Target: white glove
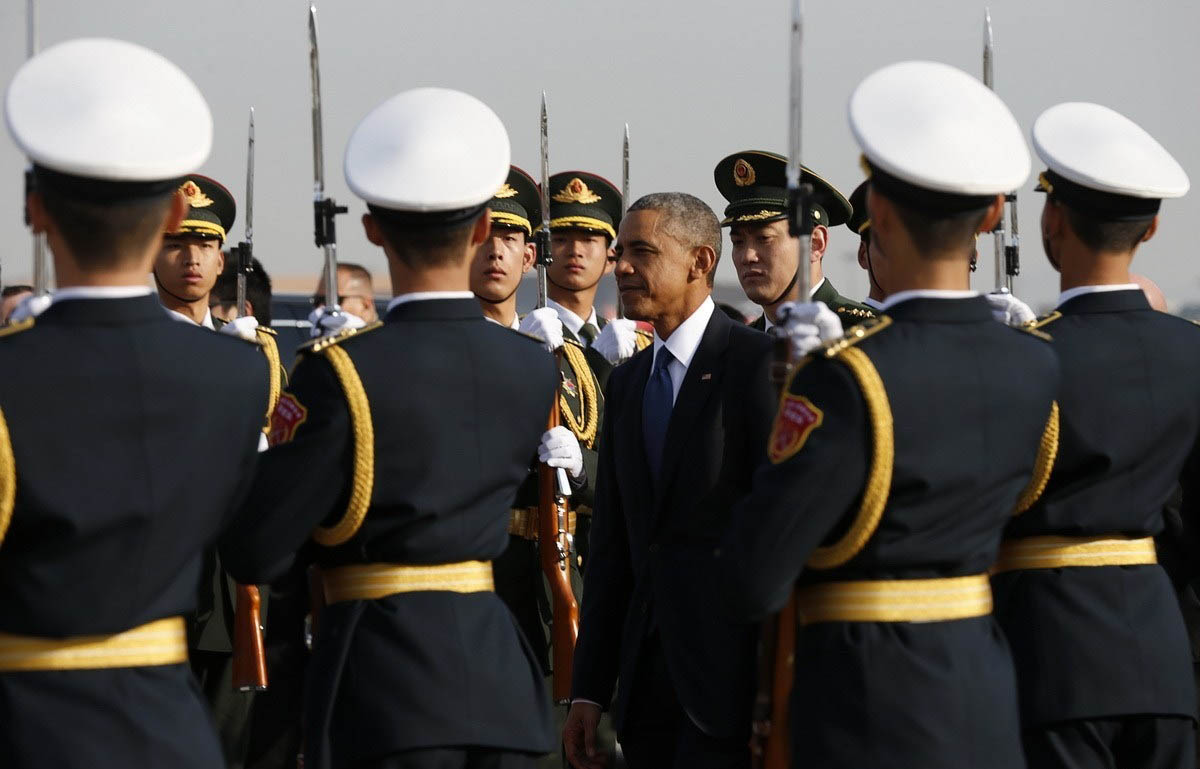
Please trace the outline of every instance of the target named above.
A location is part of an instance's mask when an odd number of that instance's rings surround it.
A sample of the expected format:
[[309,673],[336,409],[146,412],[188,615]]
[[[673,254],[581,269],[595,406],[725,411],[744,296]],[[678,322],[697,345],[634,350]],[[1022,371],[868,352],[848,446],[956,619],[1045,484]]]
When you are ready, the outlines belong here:
[[1007,291],[985,294],[991,308],[994,319],[1010,326],[1021,326],[1036,320],[1036,315],[1028,305]]
[[335,315],[331,313],[324,307],[320,307],[311,312],[308,319],[312,325],[311,336],[315,338],[334,334],[347,328],[362,328],[367,324],[364,320],[343,310]]
[[824,302],[789,302],[781,306],[778,311],[779,321],[776,325],[790,342],[794,359],[802,358],[826,342],[840,338],[844,333],[840,319]]
[[538,450],[538,457],[540,461],[551,467],[562,468],[566,470],[572,478],[578,479],[583,471],[583,458],[580,445],[576,437],[570,430],[563,426],[556,426],[543,434]]
[[518,331],[542,340],[546,348],[552,352],[564,345],[563,327],[556,311],[550,307],[544,307],[531,311],[521,322]]
[[637,326],[634,321],[626,319],[615,319],[608,322],[594,341],[591,346],[613,365],[617,365],[631,357],[636,352],[637,332]]
[[258,326],[257,319],[253,316],[240,316],[235,319],[226,323],[219,329],[219,333],[239,337],[247,341],[256,341],[257,337],[256,330]]
[[31,295],[22,299],[10,314],[9,323],[14,323],[28,319],[35,318],[43,312],[50,306],[52,299],[48,293],[41,295]]

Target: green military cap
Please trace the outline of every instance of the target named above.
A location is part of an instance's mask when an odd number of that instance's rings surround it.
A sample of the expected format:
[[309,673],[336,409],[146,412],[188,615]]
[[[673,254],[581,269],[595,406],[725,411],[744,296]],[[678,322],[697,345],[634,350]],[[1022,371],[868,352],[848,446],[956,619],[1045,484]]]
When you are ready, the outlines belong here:
[[606,234],[610,239],[615,239],[622,213],[622,201],[620,191],[610,182],[595,174],[579,171],[568,171],[554,174],[550,178],[550,226],[552,231],[558,229],[575,229]]
[[490,211],[491,222],[494,227],[509,227],[523,230],[528,237],[540,225],[541,219],[540,196],[537,184],[529,174],[514,165],[510,167],[506,181],[487,204]]
[[[787,191],[786,175],[787,159],[779,154],[754,150],[747,150],[730,155],[719,162],[714,170],[715,183],[722,196],[728,201],[722,226],[745,222],[767,222],[785,218]],[[845,223],[853,212],[850,204],[834,186],[806,167],[802,167],[801,182],[812,184],[813,194],[811,201],[814,224],[830,227]]]
[[853,191],[849,199],[852,209],[852,213],[846,224],[849,229],[861,236],[870,228],[871,223],[867,209],[866,199],[869,181],[864,181]]
[[189,206],[189,210],[178,231],[171,234],[219,238],[223,243],[233,225],[236,214],[236,204],[232,195],[224,186],[209,177],[194,174],[186,177],[179,190],[184,196]]

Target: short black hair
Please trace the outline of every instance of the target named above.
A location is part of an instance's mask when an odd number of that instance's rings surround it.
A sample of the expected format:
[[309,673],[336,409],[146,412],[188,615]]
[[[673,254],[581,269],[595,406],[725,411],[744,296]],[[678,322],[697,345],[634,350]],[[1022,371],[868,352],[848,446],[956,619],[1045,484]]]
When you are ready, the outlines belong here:
[[1130,252],[1139,245],[1153,223],[1153,218],[1129,220],[1107,220],[1088,215],[1058,200],[1052,196],[1052,200],[1063,207],[1068,224],[1080,241],[1091,250],[1099,252]]
[[373,274],[366,268],[359,263],[343,262],[339,261],[337,266],[338,272],[346,272],[352,276],[355,276],[365,281],[373,286]]
[[20,284],[4,286],[0,293],[0,298],[6,298],[23,293],[33,293],[33,287],[28,285]]
[[154,196],[120,200],[113,202],[98,202],[76,198],[47,187],[40,187],[39,191],[45,208],[80,266],[85,271],[111,268],[121,265],[127,253],[140,250],[153,240],[162,236],[163,221],[175,194],[174,190]]
[[488,216],[486,207],[479,207],[472,212],[467,210],[452,218],[439,215],[423,216],[397,212],[374,206],[369,206],[370,213],[378,225],[384,239],[401,261],[413,268],[432,268],[461,263],[467,259],[466,248],[471,233],[480,216]]
[[952,249],[962,249],[964,254],[972,252],[975,247],[975,238],[987,212],[988,206],[957,212],[918,210],[889,198],[894,204],[900,221],[918,250],[923,253],[937,252]]
[[[251,257],[250,271],[246,275],[246,298],[253,308],[253,314],[260,325],[270,326],[272,321],[271,311],[272,291],[272,284],[269,276],[258,259]],[[211,304],[236,304],[237,294],[237,279],[238,261],[235,255],[227,254],[224,269],[215,284],[210,296]]]

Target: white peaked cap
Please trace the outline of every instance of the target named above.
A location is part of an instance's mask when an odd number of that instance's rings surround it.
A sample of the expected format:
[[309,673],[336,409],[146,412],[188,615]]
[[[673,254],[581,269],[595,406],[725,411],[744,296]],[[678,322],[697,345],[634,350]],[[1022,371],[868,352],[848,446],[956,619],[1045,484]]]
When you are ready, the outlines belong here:
[[507,179],[510,163],[510,146],[507,132],[497,115],[485,104],[467,93],[441,88],[420,88],[398,93],[371,111],[356,127],[345,150],[344,173],[350,189],[369,204],[392,210],[416,213],[433,213],[468,208],[488,202]]
[[1003,101],[980,81],[947,64],[921,61],[896,63],[876,71],[860,83],[850,98],[848,113],[851,131],[871,166],[916,187],[952,195],[975,196],[1009,193],[1021,186],[1030,176],[1031,162],[1021,129]]
[[1141,127],[1123,115],[1105,106],[1089,103],[1073,102],[1060,104],[1046,110],[1035,122],[1032,132],[1033,145],[1038,155],[1050,170],[1071,182],[1100,192],[1146,199],[1178,198],[1186,194],[1190,186],[1187,174],[1170,153]]
[[112,39],[88,38],[68,41],[49,48],[26,62],[10,82],[5,99],[5,120],[16,145],[36,164],[64,174],[117,182],[148,182],[181,177],[198,169],[210,155],[213,133],[212,117],[206,101],[192,80],[168,59],[139,45]]

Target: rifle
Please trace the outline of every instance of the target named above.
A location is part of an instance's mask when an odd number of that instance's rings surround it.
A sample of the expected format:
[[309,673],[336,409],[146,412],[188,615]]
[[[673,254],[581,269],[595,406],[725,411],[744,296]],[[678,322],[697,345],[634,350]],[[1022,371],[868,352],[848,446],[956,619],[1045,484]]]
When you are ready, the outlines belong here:
[[[758,684],[752,712],[751,760],[755,769],[789,769],[791,764],[788,724],[788,707],[794,676],[794,655],[797,613],[794,592],[779,614],[769,617],[762,623],[758,653]],[[800,301],[808,301],[811,289],[808,262],[813,224],[809,202],[812,194],[812,184],[801,184],[803,0],[795,0],[793,7],[791,39],[789,154],[786,174],[787,184],[787,210],[790,234],[799,239],[799,260],[796,277]],[[777,390],[782,391],[791,368],[789,342],[783,333],[775,335],[771,379]]]
[[335,201],[325,195],[324,176],[322,115],[320,87],[319,53],[315,2],[309,5],[310,70],[312,97],[312,119],[314,186],[314,243],[324,251],[325,307],[328,314],[338,315],[341,311],[338,301],[338,291],[335,219],[336,215],[349,212],[347,207],[337,205]]
[[[1019,274],[1020,265],[1019,254],[1019,234],[1017,214],[1017,193],[1014,191],[1005,195],[1005,205],[1009,222],[1006,232],[1005,217],[1003,212],[992,231],[994,242],[995,292],[1012,292],[1014,277]],[[994,46],[990,9],[985,7],[983,42],[983,82],[991,90],[995,91],[993,74]]]
[[[268,683],[261,615],[261,597],[257,586],[238,584],[236,590],[233,643],[232,684],[236,691],[245,692],[267,690]],[[249,122],[245,232],[245,239],[232,249],[238,260],[236,311],[239,317],[247,315],[246,296],[246,275],[251,265],[253,229],[254,131],[254,111],[251,107]]]
[[[625,122],[623,137],[622,160],[621,214],[623,218],[628,209],[630,203],[629,199],[630,189],[629,185],[630,179],[630,138],[629,125]],[[617,315],[620,319],[625,317],[622,300],[618,291],[617,302]]]
[[[579,626],[579,610],[570,582],[570,561],[573,542],[568,526],[567,498],[571,492],[565,469],[540,464],[538,471],[539,493],[538,515],[539,555],[541,568],[549,584],[552,598],[552,662],[553,670],[552,697],[557,704],[569,703],[573,653]],[[548,128],[546,95],[543,91],[540,118],[541,183],[540,188],[542,223],[537,235],[538,253],[537,268],[538,290],[538,309],[548,305],[547,268],[551,262],[548,142]],[[556,387],[546,429],[559,426],[559,391]],[[556,365],[561,365],[561,351],[555,353]]]
[[[36,297],[48,294],[48,283],[45,234],[35,232],[32,236],[32,275],[33,293]],[[37,54],[39,47],[37,24],[37,0],[27,0],[27,60],[32,58]],[[24,219],[26,226],[31,225],[31,218],[28,206],[29,194],[34,190],[34,177],[32,166],[25,171],[25,181],[26,203],[24,211]]]

